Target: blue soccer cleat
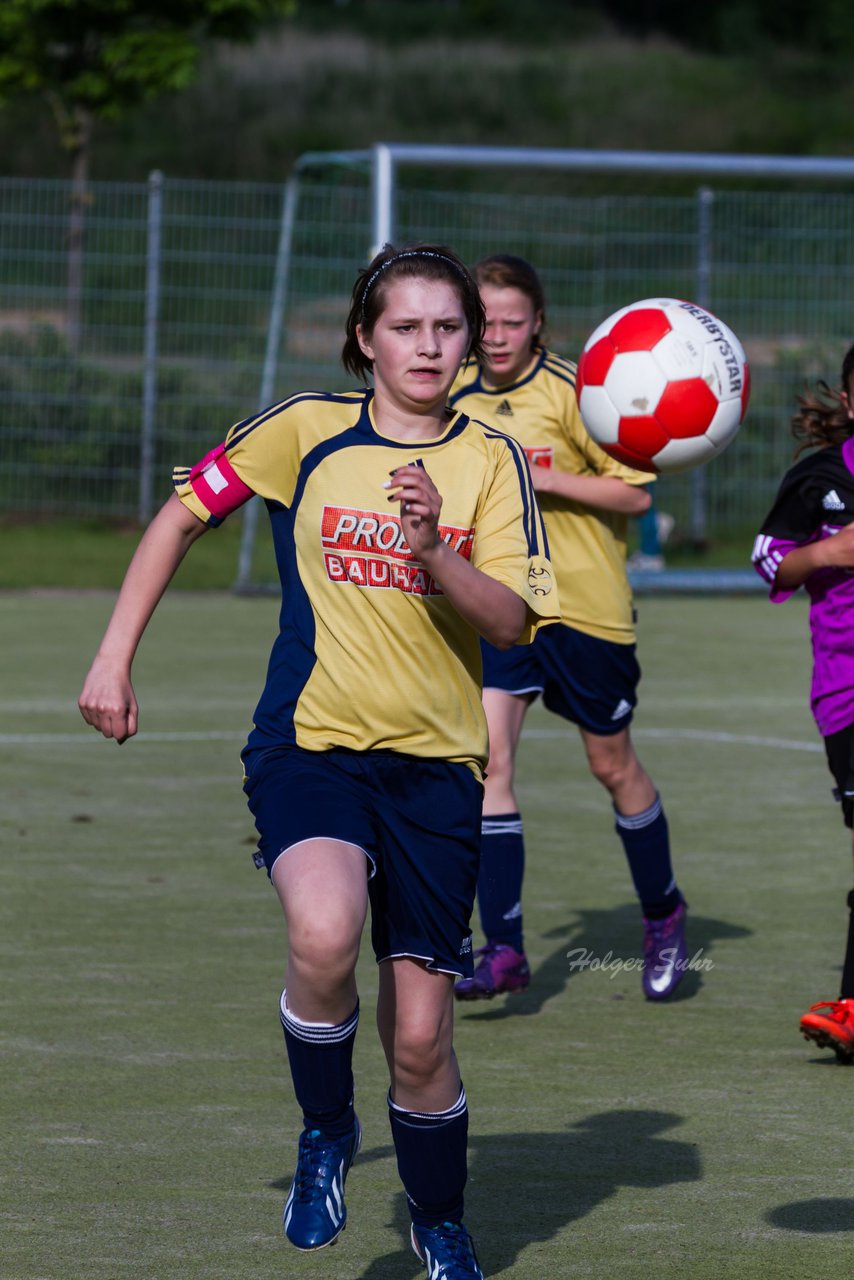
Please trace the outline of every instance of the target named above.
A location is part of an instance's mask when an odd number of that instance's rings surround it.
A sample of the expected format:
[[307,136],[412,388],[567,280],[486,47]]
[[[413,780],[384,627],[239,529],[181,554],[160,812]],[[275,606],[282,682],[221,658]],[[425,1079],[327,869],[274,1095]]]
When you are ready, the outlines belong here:
[[414,1252],[427,1267],[428,1280],[484,1280],[483,1274],[478,1263],[471,1237],[461,1223],[446,1222],[434,1227],[426,1227],[414,1224],[411,1228],[411,1241]]
[[300,1136],[297,1166],[292,1185],[284,1208],[283,1223],[286,1238],[297,1248],[304,1251],[316,1250],[334,1243],[346,1225],[347,1214],[344,1199],[344,1186],[347,1174],[361,1144],[361,1127],[356,1117],[351,1133],[342,1138],[330,1138],[318,1130],[304,1130]]

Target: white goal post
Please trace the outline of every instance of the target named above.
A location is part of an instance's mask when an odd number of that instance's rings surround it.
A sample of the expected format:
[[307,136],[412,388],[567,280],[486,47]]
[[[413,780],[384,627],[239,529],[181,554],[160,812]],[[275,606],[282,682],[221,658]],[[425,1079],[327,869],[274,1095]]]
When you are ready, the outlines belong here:
[[[408,237],[426,239],[425,233],[412,236],[412,227],[448,241],[465,254],[465,236],[479,257],[477,217],[481,208],[484,222],[500,222],[510,208],[521,203],[519,195],[502,190],[499,171],[552,170],[571,174],[665,175],[694,178],[701,184],[688,203],[692,222],[689,233],[663,233],[658,263],[646,278],[634,262],[621,266],[627,289],[644,287],[644,292],[624,293],[619,305],[638,296],[663,295],[673,267],[665,260],[669,250],[690,239],[689,249],[680,252],[682,295],[714,310],[718,300],[711,295],[713,213],[716,197],[709,184],[715,179],[767,185],[770,179],[803,184],[854,182],[854,159],[701,153],[400,144],[380,142],[367,151],[309,152],[300,157],[285,185],[275,269],[272,283],[266,346],[258,397],[259,410],[273,403],[289,304],[289,280],[302,252],[315,257],[335,254],[334,240],[327,239],[318,249],[295,249],[298,236],[304,246],[311,236],[310,213],[300,222],[301,206],[320,175],[344,170],[369,187],[369,211],[364,223],[365,261],[386,242],[392,242],[405,231]],[[414,168],[487,170],[496,172],[495,193],[487,196],[430,190],[407,191],[401,183],[401,171]],[[254,499],[245,510],[234,590],[239,592],[254,591],[253,570],[261,502]],[[688,476],[687,523],[697,541],[705,536],[707,520],[706,469],[701,467]],[[607,238],[610,207],[592,201],[587,220],[604,219],[599,235]],[[663,219],[662,202],[651,196],[632,197],[636,204],[648,199],[650,225]],[[536,245],[540,234],[544,259],[553,230],[546,225],[540,232],[526,228],[527,238]],[[466,229],[456,231],[454,207],[466,211]],[[546,222],[560,215],[551,206],[544,214]],[[567,220],[578,219],[577,199]],[[548,197],[541,203],[552,206],[558,197]],[[541,268],[539,252],[534,261]]]

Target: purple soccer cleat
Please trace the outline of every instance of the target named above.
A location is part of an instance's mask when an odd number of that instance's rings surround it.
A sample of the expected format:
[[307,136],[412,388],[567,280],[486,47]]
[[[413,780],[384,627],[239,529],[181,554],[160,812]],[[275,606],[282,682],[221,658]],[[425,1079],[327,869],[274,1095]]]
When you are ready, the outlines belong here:
[[671,914],[661,919],[650,919],[644,916],[644,964],[642,978],[642,989],[648,1000],[663,1000],[670,996],[684,976],[687,958],[687,947],[685,937],[686,904],[682,901]]
[[476,950],[475,955],[480,957],[472,978],[459,980],[455,986],[455,997],[459,1000],[471,1000],[490,999],[499,994],[522,992],[530,984],[530,970],[525,954],[506,944],[488,942],[486,946]]

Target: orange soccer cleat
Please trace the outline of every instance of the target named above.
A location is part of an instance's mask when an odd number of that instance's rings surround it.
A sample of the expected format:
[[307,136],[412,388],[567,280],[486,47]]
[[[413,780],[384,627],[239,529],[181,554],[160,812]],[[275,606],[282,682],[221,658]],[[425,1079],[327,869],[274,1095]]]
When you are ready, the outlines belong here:
[[832,1047],[840,1061],[849,1062],[854,1061],[854,999],[848,998],[835,1001],[820,1002],[811,1006],[809,1011],[800,1019],[800,1029],[805,1038],[813,1041],[821,1047]]

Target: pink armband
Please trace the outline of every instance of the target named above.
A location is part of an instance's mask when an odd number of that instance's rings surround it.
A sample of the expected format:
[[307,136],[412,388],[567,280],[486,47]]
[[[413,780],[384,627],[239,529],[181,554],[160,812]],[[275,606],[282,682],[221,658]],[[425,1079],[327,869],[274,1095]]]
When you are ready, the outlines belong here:
[[190,470],[189,483],[201,503],[218,520],[224,519],[253,496],[253,490],[240,479],[225,455],[226,444],[222,443],[212,450]]

